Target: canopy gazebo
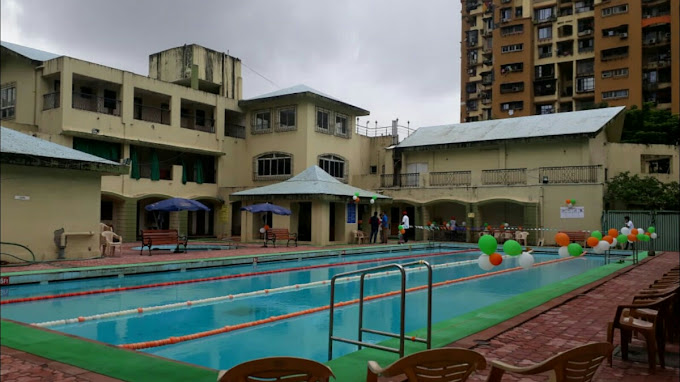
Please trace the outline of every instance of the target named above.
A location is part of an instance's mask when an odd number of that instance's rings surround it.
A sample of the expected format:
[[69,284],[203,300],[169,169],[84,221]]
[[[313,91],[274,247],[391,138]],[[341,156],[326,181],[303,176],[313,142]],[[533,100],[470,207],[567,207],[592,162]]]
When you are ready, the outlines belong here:
[[[382,195],[345,184],[330,175],[318,166],[314,165],[288,180],[270,185],[237,192],[230,195],[230,201],[242,201],[244,205],[268,201],[292,210],[291,216],[274,216],[273,227],[280,228],[287,228],[292,232],[298,233],[300,240],[310,242],[316,245],[325,245],[331,243],[346,243],[351,241],[352,231],[358,229],[358,224],[362,219],[361,212],[366,213],[364,227],[368,222],[368,216],[372,215],[370,206],[376,208],[387,202],[391,202],[391,198]],[[242,241],[252,241],[256,239],[262,222],[258,219],[249,218],[243,211],[241,218],[243,222]],[[358,196],[358,203],[353,200],[353,196]]]

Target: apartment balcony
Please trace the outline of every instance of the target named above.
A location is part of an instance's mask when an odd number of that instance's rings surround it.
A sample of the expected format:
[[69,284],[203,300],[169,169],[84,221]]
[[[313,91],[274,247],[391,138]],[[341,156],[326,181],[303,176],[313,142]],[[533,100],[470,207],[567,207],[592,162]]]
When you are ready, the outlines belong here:
[[553,14],[549,17],[541,19],[535,18],[533,20],[533,24],[537,25],[542,24],[555,22],[557,20],[557,16]]
[[134,111],[133,113],[134,119],[141,120],[149,122],[162,124],[169,125],[171,124],[171,114],[169,109],[155,107],[151,106],[147,106],[140,104],[134,104]]
[[90,93],[73,93],[72,104],[72,108],[76,109],[117,116],[121,116],[121,100],[114,98],[109,98],[96,96]]
[[433,187],[460,186],[471,186],[471,171],[450,171],[448,172],[433,172],[429,173],[429,185]]
[[664,34],[659,34],[653,37],[645,38],[642,43],[643,47],[648,48],[658,47],[670,44],[671,40],[671,33],[666,33]]
[[201,131],[211,133],[215,133],[214,126],[214,119],[190,114],[181,114],[181,118],[180,125],[183,128]]
[[241,125],[229,124],[225,124],[225,136],[241,139],[245,139],[246,137],[246,127]]
[[381,188],[414,188],[421,187],[420,182],[420,173],[408,173],[404,174],[382,174],[380,178],[381,180],[380,184]]
[[603,171],[601,165],[589,165],[585,166],[571,166],[549,167],[539,167],[539,182],[546,184],[563,184],[602,183]]
[[481,101],[482,104],[485,105],[491,105],[492,103],[492,98],[482,98]]
[[58,108],[60,107],[60,92],[55,92],[53,93],[44,94],[43,96],[43,111]]
[[671,61],[670,57],[669,57],[661,59],[662,58],[655,58],[649,59],[643,63],[643,69],[658,69],[667,68],[671,66]]
[[482,185],[527,185],[527,168],[520,168],[518,169],[508,169],[486,170],[482,170]]

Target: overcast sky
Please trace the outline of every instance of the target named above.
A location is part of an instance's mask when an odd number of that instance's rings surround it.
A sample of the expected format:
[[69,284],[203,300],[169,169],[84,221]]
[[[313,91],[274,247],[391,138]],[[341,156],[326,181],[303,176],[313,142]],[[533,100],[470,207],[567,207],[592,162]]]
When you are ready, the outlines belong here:
[[145,0],[1,0],[1,40],[61,54],[148,76],[148,54],[187,44],[196,43],[240,58],[244,66],[242,70],[245,98],[300,84],[304,84],[349,103],[370,110],[371,116],[361,118],[362,126],[367,120],[385,127],[396,117],[403,126],[410,120],[411,128],[459,122],[460,104],[460,0],[429,0],[420,2],[399,0]]

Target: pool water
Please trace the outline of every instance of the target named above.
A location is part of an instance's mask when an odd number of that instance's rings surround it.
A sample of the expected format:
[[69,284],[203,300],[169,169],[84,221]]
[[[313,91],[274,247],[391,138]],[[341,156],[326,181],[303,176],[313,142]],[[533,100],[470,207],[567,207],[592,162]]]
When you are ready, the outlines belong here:
[[[253,276],[118,292],[2,305],[2,317],[30,323],[34,323],[215,297],[329,280],[336,274],[393,262],[412,263],[413,259],[390,260],[387,256],[402,256],[407,253],[346,256],[333,258],[258,264],[179,272],[56,283],[45,285],[17,286],[9,287],[10,298],[164,282],[261,271],[331,263],[337,266],[264,274]],[[317,283],[311,286],[196,305],[49,327],[55,330],[117,345],[157,340],[186,335],[329,305],[329,285]],[[329,312],[325,310],[320,312],[198,339],[142,350],[148,353],[217,369],[225,369],[251,359],[268,356],[285,355],[327,361]],[[604,263],[601,258],[583,257],[537,267],[480,278],[435,288],[433,292],[433,323],[437,323],[531,290],[574,276]],[[434,264],[433,283],[486,273],[476,263],[479,251],[458,253],[420,258]],[[364,327],[392,332],[399,331],[399,296],[378,299],[365,304]],[[406,310],[406,331],[412,331],[426,326],[426,291],[407,293]],[[334,335],[353,339],[357,337],[358,305],[336,308]],[[400,276],[380,274],[366,280],[366,296],[399,290]],[[340,281],[336,286],[336,302],[358,298],[359,281]],[[425,284],[427,275],[425,271],[412,270],[407,273],[407,288]],[[334,357],[355,351],[357,346],[334,342]],[[507,258],[493,271],[517,267],[517,258]],[[535,253],[536,263],[557,259],[555,255]],[[366,334],[363,339],[377,342],[386,338]],[[414,255],[428,253],[433,251],[412,251]]]

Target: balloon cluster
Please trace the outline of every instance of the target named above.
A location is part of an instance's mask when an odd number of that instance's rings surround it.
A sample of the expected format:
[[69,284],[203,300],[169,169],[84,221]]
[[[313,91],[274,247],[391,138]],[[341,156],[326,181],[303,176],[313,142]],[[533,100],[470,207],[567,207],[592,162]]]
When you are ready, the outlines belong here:
[[568,199],[565,201],[568,207],[571,207],[576,204],[576,200],[574,199]]
[[377,199],[377,196],[374,195],[370,200],[370,204],[374,204]]
[[642,241],[647,242],[651,240],[657,238],[655,227],[650,226],[645,233],[645,228],[635,228],[631,229],[627,227],[623,227],[620,231],[621,233],[618,237],[619,242],[623,242],[626,240],[630,242]]
[[398,229],[399,233],[403,234],[407,233],[406,232],[403,225],[398,225]]
[[[478,242],[479,247],[482,253],[478,259],[478,264],[480,268],[486,271],[490,270],[495,266],[502,264],[503,259],[502,255],[496,252],[498,242],[492,235],[482,235]],[[519,264],[522,268],[527,269],[533,266],[534,262],[533,256],[527,252],[523,252],[520,244],[514,240],[507,240],[503,246],[503,251],[510,256],[519,256]]]
[[355,203],[360,203],[360,199],[359,197],[360,193],[359,192],[355,192],[354,196],[352,197]]
[[[605,235],[601,232],[596,230],[592,232],[590,237],[587,239],[586,244],[593,249],[594,253],[601,254],[614,247],[619,243],[641,241],[645,242],[657,238],[655,227],[650,226],[645,233],[644,228],[637,228],[631,229],[627,227],[623,227],[620,231],[614,228],[609,229]],[[558,240],[559,232],[555,239]]]
[[559,257],[579,256],[583,253],[583,249],[581,245],[577,243],[570,243],[570,239],[568,235],[564,233],[560,232],[555,235],[555,241],[560,247],[558,251]]
[[267,225],[263,226],[265,227],[260,228],[259,232],[262,233],[264,233],[270,229],[271,228]]

